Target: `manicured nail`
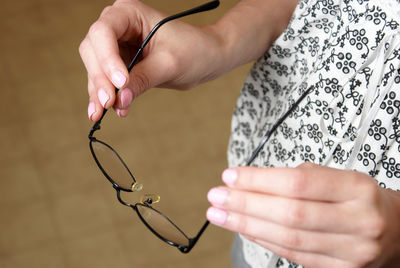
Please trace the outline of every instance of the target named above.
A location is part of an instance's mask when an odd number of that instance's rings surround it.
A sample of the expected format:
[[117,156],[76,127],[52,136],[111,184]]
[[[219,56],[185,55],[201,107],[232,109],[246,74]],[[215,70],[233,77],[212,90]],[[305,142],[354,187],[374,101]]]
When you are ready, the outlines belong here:
[[237,178],[237,171],[234,169],[227,169],[223,172],[222,177],[222,179],[226,184],[230,186],[234,185],[235,182]]
[[114,71],[116,72],[112,73],[111,79],[113,84],[118,88],[119,88],[123,87],[126,81],[126,78],[124,74],[119,71]]
[[226,211],[217,208],[211,207],[207,210],[207,219],[214,224],[218,225],[222,225],[225,224],[226,220],[228,215]]
[[115,108],[115,111],[119,117],[123,117],[121,115],[121,110],[117,108]]
[[106,104],[110,98],[106,91],[103,89],[101,87],[98,91],[98,97],[100,102],[103,107],[105,107]]
[[92,117],[96,110],[95,109],[95,104],[94,102],[90,102],[88,106],[88,116],[91,121],[92,119]]
[[126,117],[128,113],[128,110],[126,109],[122,110],[117,108],[115,108],[115,111],[119,117]]
[[223,205],[227,199],[228,193],[225,189],[219,188],[212,188],[208,193],[207,197],[210,203],[211,203],[215,205]]
[[131,90],[127,88],[125,88],[120,92],[120,96],[121,106],[124,108],[128,107],[132,101],[133,99],[133,95]]

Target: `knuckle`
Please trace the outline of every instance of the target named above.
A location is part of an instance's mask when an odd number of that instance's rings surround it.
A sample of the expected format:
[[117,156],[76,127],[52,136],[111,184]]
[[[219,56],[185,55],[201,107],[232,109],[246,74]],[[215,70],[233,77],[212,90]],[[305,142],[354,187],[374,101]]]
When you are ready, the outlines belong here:
[[234,209],[238,211],[241,212],[249,211],[251,208],[248,207],[248,200],[245,194],[239,194],[234,191],[232,192],[231,193],[231,197],[227,200],[231,201],[226,204],[230,207],[228,208],[236,208]]
[[363,196],[375,198],[379,193],[379,189],[376,183],[368,177],[365,177],[367,176],[356,171],[350,171],[350,176],[353,180],[353,186],[355,189],[359,189]]
[[236,232],[243,234],[249,234],[250,236],[249,227],[249,223],[248,218],[242,215],[237,215],[234,220],[235,222],[233,227]]
[[297,201],[289,201],[289,202],[285,211],[283,222],[288,226],[293,227],[293,226],[297,226],[303,222],[304,222],[305,216],[305,211],[304,206],[303,206]]
[[146,75],[142,73],[136,73],[134,77],[134,79],[133,83],[135,84],[134,87],[136,89],[134,93],[135,97],[150,87],[150,80],[147,75]]
[[297,167],[300,168],[305,168],[309,169],[307,168],[312,168],[316,166],[317,165],[311,162],[305,162],[301,164]]
[[360,254],[358,254],[359,258],[359,259],[355,260],[358,267],[364,267],[369,264],[370,264],[376,260],[382,255],[383,251],[383,249],[381,245],[377,243],[370,243],[362,247]]
[[371,182],[366,182],[363,187],[365,192],[365,196],[367,197],[372,204],[379,204],[380,202],[381,196],[381,192],[379,188],[374,182],[370,181]]
[[182,61],[177,57],[176,53],[174,53],[170,51],[164,51],[161,56],[163,60],[160,64],[163,64],[163,68],[169,73],[174,74],[178,73],[178,70],[184,65]]
[[89,31],[89,36],[92,37],[104,35],[102,34],[108,29],[108,25],[100,20],[98,20],[90,26]]
[[303,169],[295,169],[294,168],[292,177],[289,182],[288,187],[289,193],[295,196],[301,195],[301,194],[306,192],[308,186],[307,179],[307,172]]
[[81,57],[84,57],[82,56],[86,53],[87,49],[87,41],[85,38],[80,44],[78,50]]
[[367,231],[368,236],[374,239],[380,239],[386,232],[387,228],[387,224],[383,216],[378,213],[376,213],[378,214],[370,218],[369,222],[368,220],[367,228],[366,233]]
[[127,4],[135,4],[139,2],[138,0],[116,0],[114,4],[114,5]]
[[[248,168],[246,172],[242,172],[244,173],[246,178],[242,181],[247,181],[244,183],[249,183],[251,188],[256,188],[258,183],[257,178],[257,168]],[[238,177],[241,178],[242,176],[241,172]],[[240,168],[239,171],[240,173]]]
[[169,71],[172,71],[173,73],[177,71],[181,65],[180,60],[175,56],[169,53],[168,52],[167,57],[169,65],[168,67]]
[[106,6],[102,11],[100,17],[103,16],[109,12],[112,8],[111,6]]
[[299,248],[301,247],[303,243],[302,239],[300,235],[297,231],[291,231],[293,232],[285,231],[281,236],[281,243],[286,247],[294,249]]
[[91,75],[91,79],[95,87],[100,87],[104,84],[104,80],[105,80],[103,75],[99,73],[95,73]]

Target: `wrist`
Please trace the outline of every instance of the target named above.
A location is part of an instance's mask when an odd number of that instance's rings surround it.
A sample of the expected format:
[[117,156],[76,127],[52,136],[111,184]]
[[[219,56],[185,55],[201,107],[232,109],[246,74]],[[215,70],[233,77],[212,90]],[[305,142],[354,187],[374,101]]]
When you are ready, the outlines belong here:
[[200,28],[203,33],[207,36],[203,54],[203,60],[207,63],[204,67],[203,76],[200,83],[205,82],[215,79],[229,70],[227,67],[227,62],[228,58],[226,48],[225,41],[220,33],[213,23],[212,25],[201,26]]
[[223,53],[225,65],[225,72],[237,67],[255,60],[264,54],[275,40],[284,30],[287,26],[294,10],[297,4],[297,0],[243,0],[232,9],[212,26],[213,30],[221,42],[223,49]]

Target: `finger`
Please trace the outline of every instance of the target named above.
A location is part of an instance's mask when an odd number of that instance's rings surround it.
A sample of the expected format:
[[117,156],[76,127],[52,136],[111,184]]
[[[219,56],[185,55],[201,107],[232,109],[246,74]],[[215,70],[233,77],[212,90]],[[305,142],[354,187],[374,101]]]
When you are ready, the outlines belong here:
[[134,99],[148,89],[162,85],[163,83],[172,79],[172,74],[176,75],[176,65],[175,60],[170,54],[158,51],[153,51],[155,52],[148,55],[134,66],[131,71],[130,74],[129,82],[127,86],[132,91]]
[[118,116],[122,118],[127,116],[129,111],[129,109],[121,109],[115,108],[115,111]]
[[361,180],[358,176],[353,176],[353,172],[307,164],[296,168],[269,168],[241,167],[225,170],[222,176],[223,181],[229,186],[239,189],[250,191],[260,192],[294,198],[322,201],[339,202],[353,199],[358,197],[358,193],[362,192],[362,184],[371,183],[370,180]]
[[119,116],[124,117],[127,115],[131,102],[137,97],[145,91],[153,87],[159,86],[164,82],[170,79],[170,74],[174,73],[170,64],[173,61],[168,61],[165,55],[161,56],[160,53],[156,53],[149,55],[141,61],[136,65],[134,67],[130,73],[129,83],[126,88],[118,92],[114,106]]
[[120,110],[127,110],[129,107],[134,97],[134,95],[131,89],[127,88],[123,88],[125,89],[120,90],[117,95],[116,100],[114,104],[114,108],[116,108]]
[[[353,248],[347,248],[347,252],[351,253],[349,259],[343,259],[322,254],[316,253],[304,252],[290,249],[261,240],[245,236],[250,240],[273,252],[279,256],[295,262],[307,267],[369,267],[382,267],[379,265],[377,265],[376,260],[380,256],[381,252],[377,256],[377,247],[373,245],[366,243],[361,243]],[[325,263],[328,265],[323,265]]]
[[253,192],[247,192],[226,187],[218,187],[210,190],[207,196],[209,201],[215,206],[230,211],[269,221],[289,227],[305,230],[316,231],[323,231],[333,233],[356,233],[363,224],[358,219],[353,219],[355,209],[352,204],[320,202],[305,200],[288,198],[274,195],[264,194]]
[[99,67],[99,65],[93,51],[93,49],[88,41],[85,39],[81,44],[79,49],[81,56],[86,68],[88,73],[88,77],[92,84],[91,88],[88,90],[90,96],[97,96],[101,105],[101,107],[96,107],[98,111],[103,111],[102,107],[103,108],[109,109],[113,104],[115,100],[115,90],[113,85],[109,81],[106,75],[102,71]]
[[[95,122],[99,120],[101,116],[103,110],[101,104],[100,104],[98,99],[93,93],[89,93],[88,115],[88,116],[90,120]],[[91,79],[89,77],[88,82],[88,91],[90,92],[94,92],[95,90],[94,85]]]
[[306,267],[312,268],[315,267],[317,268],[322,267],[353,267],[350,263],[336,258],[334,258],[319,254],[304,252],[293,250],[288,249],[265,241],[249,238],[251,237],[245,237],[267,249],[271,251],[277,255],[291,261]]
[[228,212],[214,207],[210,207],[207,212],[207,217],[209,221],[226,229],[261,240],[292,250],[320,254],[344,260],[352,260],[356,254],[365,253],[365,252],[358,252],[364,240],[355,236],[343,234],[334,234],[328,233],[307,231],[290,228],[267,221],[241,214],[232,212]]
[[141,24],[137,20],[135,14],[130,14],[120,5],[115,4],[103,12],[100,17],[89,29],[88,38],[93,48],[100,67],[114,86],[121,89],[125,86],[128,80],[128,71],[123,61],[120,56],[118,41],[128,39],[137,40],[142,30]]

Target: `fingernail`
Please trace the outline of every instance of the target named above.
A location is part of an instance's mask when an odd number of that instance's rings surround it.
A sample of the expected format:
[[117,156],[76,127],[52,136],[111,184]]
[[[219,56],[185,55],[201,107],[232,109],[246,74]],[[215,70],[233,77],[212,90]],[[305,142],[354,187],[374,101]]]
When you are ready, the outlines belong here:
[[126,78],[124,74],[119,71],[115,71],[112,75],[111,79],[113,84],[118,88],[120,88],[125,85],[126,79]]
[[94,102],[90,102],[88,106],[88,116],[91,121],[92,119],[92,117],[95,112],[95,104]]
[[127,88],[126,88],[121,91],[120,96],[121,106],[124,108],[128,107],[132,101],[133,99],[133,95],[131,90]]
[[123,117],[121,115],[121,110],[117,108],[115,108],[115,111],[119,117]]
[[123,110],[116,108],[115,107],[115,111],[119,117],[126,117],[128,113],[128,110],[125,109]]
[[105,107],[106,103],[107,103],[110,97],[109,96],[104,89],[100,88],[98,92],[98,97],[100,102],[103,107]]
[[212,188],[208,193],[207,197],[210,203],[214,204],[215,205],[223,205],[227,199],[228,193],[227,191],[221,188]]
[[207,219],[214,224],[218,225],[222,225],[225,224],[227,218],[227,214],[228,215],[226,211],[217,208],[211,207],[207,210]]
[[230,186],[234,185],[235,182],[237,178],[237,171],[234,169],[227,169],[223,172],[222,177],[222,179],[226,184]]

